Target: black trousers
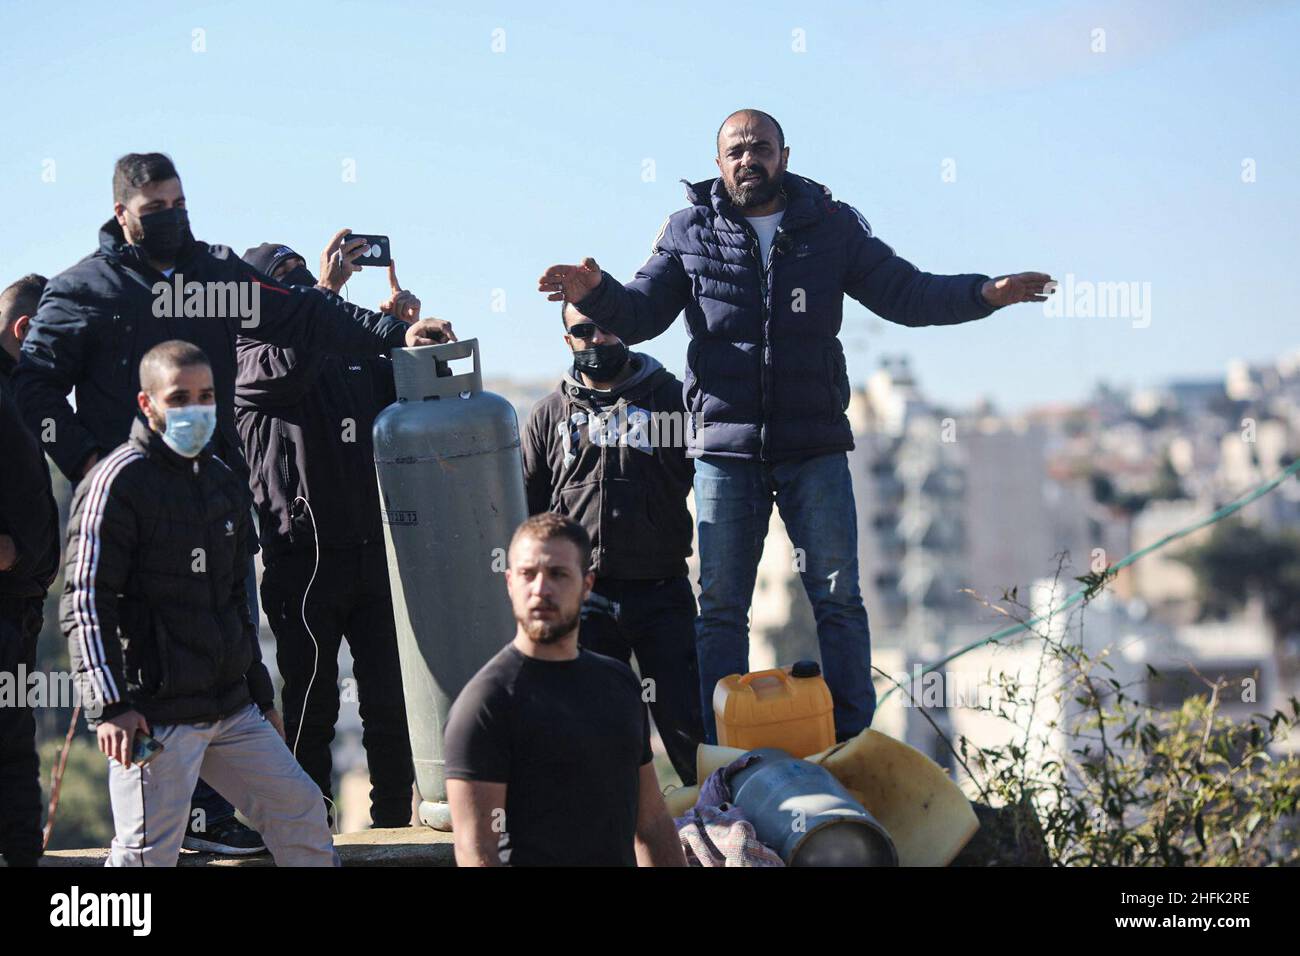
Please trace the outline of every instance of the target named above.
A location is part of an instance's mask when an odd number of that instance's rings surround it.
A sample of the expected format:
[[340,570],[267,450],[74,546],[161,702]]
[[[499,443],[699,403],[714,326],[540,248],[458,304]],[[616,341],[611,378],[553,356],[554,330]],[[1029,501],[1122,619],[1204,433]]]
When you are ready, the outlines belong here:
[[263,607],[276,639],[278,665],[283,679],[282,708],[287,740],[301,765],[327,796],[332,797],[332,761],[330,748],[341,703],[337,656],[345,637],[353,657],[355,684],[342,688],[344,695],[358,702],[371,784],[371,817],[375,827],[402,827],[410,823],[414,778],[391,599],[383,543],[347,549],[324,549],[306,602],[306,619],[312,635],[303,624],[303,600],[316,558],[313,552],[266,556],[261,591]]
[[10,865],[33,865],[42,854],[41,793],[34,713],[27,705],[26,683],[17,681],[21,664],[29,676],[36,669],[36,651],[43,618],[43,599],[33,597],[20,599],[0,597],[0,672],[10,673],[17,699],[13,705],[0,705],[0,852]]
[[694,785],[696,748],[703,738],[695,637],[696,602],[687,576],[655,580],[617,580],[598,577],[591,596],[583,607],[578,641],[584,648],[628,663],[633,652],[636,656],[646,697],[657,728],[675,770],[686,786]]

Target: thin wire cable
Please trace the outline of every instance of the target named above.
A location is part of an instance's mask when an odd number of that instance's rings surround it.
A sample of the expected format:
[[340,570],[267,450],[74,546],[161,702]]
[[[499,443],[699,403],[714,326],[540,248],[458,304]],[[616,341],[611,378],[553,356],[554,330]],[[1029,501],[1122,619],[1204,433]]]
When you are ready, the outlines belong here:
[[[1207,517],[1166,535],[1155,542],[1128,555],[1105,570],[1103,581],[1148,554],[1201,529],[1224,519],[1276,488],[1289,477],[1300,471],[1300,457],[1277,476],[1217,510]],[[1082,588],[1046,614],[1005,628],[971,643],[921,669],[920,676],[931,672],[975,649],[1003,639],[1048,620],[1078,603],[1094,589],[1091,585]],[[878,699],[878,706],[890,697],[898,687],[894,686],[887,691]]]

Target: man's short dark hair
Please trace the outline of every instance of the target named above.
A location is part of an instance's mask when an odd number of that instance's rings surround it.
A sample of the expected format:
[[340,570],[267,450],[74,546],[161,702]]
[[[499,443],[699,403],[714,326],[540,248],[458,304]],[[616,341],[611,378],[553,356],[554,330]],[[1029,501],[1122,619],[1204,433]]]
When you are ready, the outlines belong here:
[[125,204],[146,185],[179,177],[172,160],[163,153],[130,153],[119,158],[115,164],[113,180],[113,191],[114,201]]
[[513,551],[515,544],[523,538],[531,538],[540,542],[558,539],[570,541],[577,547],[579,554],[579,564],[584,575],[591,567],[591,541],[587,532],[581,525],[569,518],[552,512],[544,512],[530,517],[518,526],[511,539],[509,551]]
[[746,114],[763,118],[770,122],[775,127],[778,138],[778,150],[784,148],[785,144],[783,129],[778,121],[771,115],[763,111],[750,108],[745,108],[734,112],[724,119],[715,136],[715,143],[720,151],[720,139],[722,131],[730,120],[742,114]]
[[7,328],[12,318],[24,315],[33,316],[48,280],[43,276],[33,273],[24,276],[12,283],[0,292],[0,332]]
[[164,374],[177,369],[193,366],[205,366],[211,368],[210,360],[202,349],[187,341],[174,339],[158,344],[145,353],[140,363],[139,370],[140,388],[146,392],[152,392]]

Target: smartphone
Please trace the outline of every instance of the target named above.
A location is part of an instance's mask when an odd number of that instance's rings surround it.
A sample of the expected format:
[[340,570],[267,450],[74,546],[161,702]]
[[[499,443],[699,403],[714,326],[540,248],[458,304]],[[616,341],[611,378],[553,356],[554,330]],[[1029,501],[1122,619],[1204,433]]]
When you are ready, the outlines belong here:
[[164,745],[147,733],[141,730],[136,730],[134,738],[131,757],[133,765],[146,765],[165,749]]
[[366,234],[349,234],[344,237],[344,244],[354,239],[363,239],[369,244],[365,252],[355,260],[357,266],[379,266],[386,267],[392,263],[389,237],[384,235]]

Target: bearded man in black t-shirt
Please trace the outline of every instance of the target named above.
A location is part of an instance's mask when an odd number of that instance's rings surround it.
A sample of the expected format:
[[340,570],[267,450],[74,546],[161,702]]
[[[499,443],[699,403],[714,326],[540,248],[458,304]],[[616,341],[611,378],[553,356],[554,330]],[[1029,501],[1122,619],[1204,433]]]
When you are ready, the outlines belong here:
[[511,538],[506,581],[517,624],[515,638],[482,668],[463,690],[452,707],[445,735],[445,769],[458,866],[530,865],[685,866],[685,858],[657,782],[650,746],[649,717],[638,680],[626,664],[578,647],[580,610],[593,585],[590,538],[579,524],[548,512],[528,518]]

